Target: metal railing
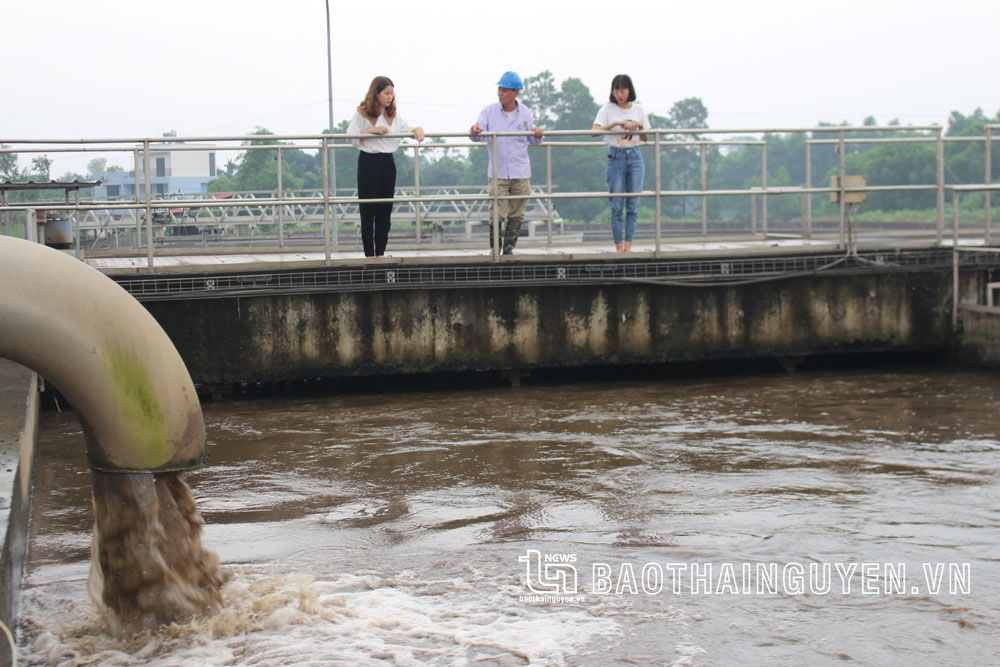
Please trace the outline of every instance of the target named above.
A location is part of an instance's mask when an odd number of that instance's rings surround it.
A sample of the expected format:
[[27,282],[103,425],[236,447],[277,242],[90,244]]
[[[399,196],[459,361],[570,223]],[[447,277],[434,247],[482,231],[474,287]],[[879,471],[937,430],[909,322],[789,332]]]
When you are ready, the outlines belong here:
[[[76,255],[84,256],[83,236],[111,236],[118,246],[103,252],[133,257],[145,250],[146,264],[152,269],[156,253],[169,254],[163,230],[189,226],[197,229],[203,245],[212,234],[218,238],[213,250],[240,252],[240,227],[251,229],[251,236],[263,225],[277,225],[276,247],[288,251],[308,238],[316,245],[321,244],[327,265],[346,247],[340,240],[341,224],[353,225],[358,203],[391,201],[398,205],[397,217],[412,220],[416,245],[439,244],[442,236],[432,233],[429,242],[425,236],[427,223],[442,229],[460,221],[466,227],[458,245],[472,243],[471,224],[488,221],[488,208],[501,198],[487,193],[482,186],[469,190],[420,186],[421,153],[443,149],[482,150],[486,142],[471,142],[464,133],[428,133],[431,138],[461,139],[453,143],[403,143],[401,149],[413,151],[413,187],[400,189],[395,198],[359,200],[354,189],[329,190],[329,151],[356,150],[348,143],[334,143],[360,135],[253,136],[138,139],[0,139],[0,153],[131,154],[136,195],[128,199],[83,200],[74,202],[0,202],[0,222],[9,233],[8,213],[35,210],[69,211],[75,217]],[[749,197],[752,205],[748,229],[736,232],[736,238],[761,239],[774,236],[768,209],[769,198],[793,195],[802,198],[801,229],[790,228],[803,239],[814,238],[813,196],[838,194],[839,218],[835,238],[842,248],[858,241],[858,229],[852,224],[846,195],[854,192],[905,191],[935,191],[937,217],[932,237],[939,246],[943,243],[947,189],[952,189],[954,206],[952,243],[959,242],[959,193],[975,190],[985,191],[985,218],[981,240],[990,243],[990,192],[998,187],[992,184],[990,152],[993,132],[999,125],[988,125],[985,137],[945,137],[941,126],[878,126],[717,130],[705,128],[648,130],[654,161],[653,190],[615,195],[653,200],[653,256],[663,254],[664,228],[663,202],[672,198],[692,198],[701,202],[700,238],[707,239],[713,231],[708,219],[708,200],[713,197]],[[273,151],[277,162],[277,190],[246,193],[153,196],[150,154],[168,151]],[[858,143],[916,142],[935,143],[935,183],[847,187],[846,147]],[[562,221],[555,209],[560,200],[609,197],[608,191],[567,191],[552,181],[553,150],[580,147],[603,150],[604,141],[568,141],[572,137],[624,133],[575,130],[546,132],[546,142],[528,148],[545,152],[546,175],[543,186],[536,174],[531,194],[505,198],[533,200],[533,222],[545,225],[544,244],[552,248],[580,242],[583,236],[554,233],[554,227]],[[726,189],[708,187],[707,150],[750,145],[761,149],[760,186]],[[802,185],[769,186],[767,135],[801,133],[813,138],[806,140],[806,180]],[[983,141],[987,155],[984,183],[945,184],[945,144],[952,141]],[[317,150],[322,157],[323,189],[311,191],[284,189],[282,181],[284,152],[290,150]],[[697,151],[700,159],[700,188],[674,189],[663,187],[661,166],[665,151],[680,148]],[[812,184],[812,145],[835,144],[839,154],[839,187]],[[916,134],[911,137],[850,137],[856,133],[888,132]],[[492,143],[499,137],[531,133],[482,133]],[[286,227],[306,229],[308,233],[286,236]],[[132,248],[119,246],[118,237],[130,237]],[[227,243],[228,229],[236,229],[236,243]],[[493,259],[499,260],[500,246],[494,243]],[[765,139],[745,138],[749,135],[763,135]]]
[[[222,242],[226,233],[244,231],[250,233],[250,241],[275,241],[280,249],[288,242],[302,242],[303,238],[293,239],[285,229],[310,229],[323,223],[325,202],[322,189],[295,189],[223,193],[207,193],[154,195],[154,202],[172,202],[170,208],[153,210],[153,220],[156,230],[197,228],[210,233],[201,238]],[[394,201],[400,202],[393,212],[393,223],[413,224],[416,232],[416,243],[422,243],[424,227],[429,227],[439,243],[444,226],[461,225],[464,239],[470,240],[472,227],[490,217],[486,186],[434,186],[420,189],[425,196],[435,196],[434,201],[417,200],[415,187],[396,187]],[[94,238],[89,249],[95,249],[99,240],[118,237],[109,233],[116,230],[129,230],[142,223],[142,216],[128,199],[118,196],[100,200],[110,205],[127,204],[129,208],[84,209],[77,223],[85,236]],[[360,207],[356,189],[338,188],[338,192],[353,199],[333,204],[334,216],[341,226],[356,227],[360,224]],[[526,222],[532,223],[532,238],[537,223],[547,221],[549,215],[544,189],[536,184],[531,191],[534,197],[527,211]],[[222,197],[234,203],[229,207],[217,207],[212,203]],[[261,201],[281,201],[285,199],[308,203],[286,204],[266,204]],[[270,225],[275,230],[269,239],[261,230]],[[465,194],[482,195],[484,199],[474,200],[463,199]],[[562,226],[562,219],[553,211],[553,223]]]

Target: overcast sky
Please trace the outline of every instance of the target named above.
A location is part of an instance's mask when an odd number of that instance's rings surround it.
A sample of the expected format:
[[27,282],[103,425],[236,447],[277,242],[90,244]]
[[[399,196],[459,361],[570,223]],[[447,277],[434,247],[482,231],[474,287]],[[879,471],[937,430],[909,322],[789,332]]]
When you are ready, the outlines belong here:
[[[969,115],[979,106],[991,117],[1000,109],[1000,91],[992,62],[1000,4],[985,0],[953,0],[928,4],[890,0],[852,0],[824,3],[794,0],[604,3],[598,8],[567,0],[515,3],[481,3],[452,0],[357,2],[332,1],[334,122],[348,118],[376,74],[394,79],[401,115],[430,132],[466,131],[484,105],[496,101],[496,81],[509,68],[527,77],[549,69],[558,83],[569,77],[580,77],[598,101],[607,99],[611,77],[621,71],[631,75],[645,110],[666,116],[675,100],[699,96],[708,109],[710,128],[810,128],[822,121],[858,123],[871,114],[881,125],[895,118],[908,125],[945,124],[952,109]],[[327,126],[327,47],[324,0],[172,0],[166,3],[143,0],[2,0],[0,138],[154,137],[170,130],[191,137],[244,135],[258,125],[282,135],[319,133]]]

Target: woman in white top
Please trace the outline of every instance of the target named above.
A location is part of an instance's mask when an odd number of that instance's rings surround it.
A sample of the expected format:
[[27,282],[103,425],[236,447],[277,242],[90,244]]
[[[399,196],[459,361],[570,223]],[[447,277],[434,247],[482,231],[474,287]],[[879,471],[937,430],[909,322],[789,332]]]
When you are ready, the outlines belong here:
[[[603,136],[608,147],[607,181],[610,193],[637,193],[642,191],[644,175],[644,163],[640,148],[641,144],[647,140],[647,134],[631,134],[649,128],[649,121],[641,105],[635,103],[636,95],[630,76],[620,73],[612,81],[609,103],[602,106],[597,115],[592,129],[607,131],[619,129],[629,132],[625,134],[608,134]],[[630,252],[637,224],[639,197],[611,197],[611,223],[616,252]],[[623,207],[625,211],[624,234],[622,220]]]
[[[352,145],[359,149],[357,174],[359,199],[390,199],[394,196],[396,171],[393,155],[400,143],[401,138],[382,135],[412,133],[419,143],[424,139],[424,130],[419,126],[412,128],[397,114],[393,82],[387,77],[377,76],[372,81],[364,99],[357,109],[346,131],[352,135],[364,134],[374,136],[367,138],[350,139]],[[391,224],[392,202],[378,203],[360,203],[361,233],[365,256],[383,257]]]

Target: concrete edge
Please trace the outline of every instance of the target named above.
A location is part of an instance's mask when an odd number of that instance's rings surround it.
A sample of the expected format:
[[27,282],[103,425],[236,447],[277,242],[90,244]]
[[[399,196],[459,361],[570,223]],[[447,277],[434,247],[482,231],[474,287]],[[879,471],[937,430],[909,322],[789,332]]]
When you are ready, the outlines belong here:
[[[0,496],[9,501],[2,510],[6,526],[0,560],[0,620],[15,634],[22,578],[24,573],[33,478],[33,467],[38,436],[41,379],[33,372],[23,369],[27,378],[24,384],[20,382],[24,375],[12,374],[17,383],[12,388],[22,387],[26,392],[20,414],[23,420],[20,424],[14,423],[8,427],[9,435],[16,433],[17,464],[13,471],[13,480],[8,476],[0,492]],[[0,636],[0,665],[10,665],[12,661],[11,649],[5,636]],[[11,417],[17,418],[16,406],[11,406]]]
[[[335,256],[328,262],[314,249],[308,253],[287,248],[276,252],[247,248],[241,252],[194,255],[156,255],[160,262],[151,269],[145,265],[145,257],[132,257],[133,264],[126,266],[114,266],[100,256],[88,256],[83,260],[90,266],[111,277],[236,272],[257,272],[367,267],[376,264],[384,266],[469,265],[495,266],[509,263],[620,262],[663,260],[719,259],[754,257],[764,253],[770,256],[805,254],[841,253],[845,252],[836,240],[810,240],[791,243],[779,239],[727,241],[723,239],[712,239],[707,241],[684,243],[674,240],[659,252],[652,250],[646,242],[639,244],[629,254],[587,248],[605,248],[606,244],[592,244],[588,247],[572,246],[547,250],[540,244],[519,244],[520,252],[495,259],[484,249],[445,252],[421,251],[417,254],[404,254],[412,251],[400,250],[385,260],[375,260],[371,258]],[[882,242],[858,243],[858,250],[890,252],[942,248],[933,241],[889,240]]]

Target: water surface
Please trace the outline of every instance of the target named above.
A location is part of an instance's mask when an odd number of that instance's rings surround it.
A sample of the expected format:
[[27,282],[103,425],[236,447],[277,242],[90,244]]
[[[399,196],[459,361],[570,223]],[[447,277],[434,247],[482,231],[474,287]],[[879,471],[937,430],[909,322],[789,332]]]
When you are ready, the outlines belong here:
[[[706,665],[899,664],[1000,664],[1000,480],[1000,374],[935,368],[583,383],[509,388],[257,398],[204,405],[212,464],[187,476],[207,524],[202,540],[237,574],[225,590],[227,610],[215,618],[129,641],[108,638],[85,590],[92,521],[82,435],[73,414],[45,414],[19,636],[23,664],[194,665],[378,664],[559,665],[650,664]],[[814,566],[834,572],[828,592],[819,577],[756,592],[770,566],[780,574]],[[549,558],[551,568],[540,575],[536,560]],[[836,567],[858,569],[838,578]]]

